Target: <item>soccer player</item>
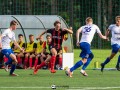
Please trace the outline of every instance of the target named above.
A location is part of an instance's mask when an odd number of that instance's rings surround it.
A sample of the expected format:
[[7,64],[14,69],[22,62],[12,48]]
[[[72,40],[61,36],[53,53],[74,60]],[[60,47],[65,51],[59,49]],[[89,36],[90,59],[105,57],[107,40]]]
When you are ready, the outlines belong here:
[[49,52],[50,48],[50,45],[52,40],[50,35],[47,35],[46,37],[47,41],[45,43],[43,48],[44,48],[43,52],[41,53],[41,57],[46,59],[44,60],[46,61],[44,61],[39,65],[36,66],[34,70],[33,74],[37,74],[39,68],[40,70],[42,67],[47,65],[48,64],[50,69],[50,65],[49,66],[50,62],[51,57],[50,52],[50,50]]
[[31,69],[32,69],[32,63],[33,59],[32,61],[33,57],[35,57],[35,53],[37,46],[37,45],[34,41],[34,35],[30,34],[29,37],[30,42],[26,44],[28,45],[27,46],[25,50],[25,56],[24,65],[24,69],[27,69],[28,64],[29,61],[29,67],[28,68]]
[[15,55],[10,46],[10,42],[13,41],[16,46],[23,52],[25,51],[18,45],[18,44],[15,38],[15,32],[14,34],[13,30],[16,30],[17,24],[18,23],[14,20],[13,19],[10,23],[10,27],[3,32],[2,34],[1,41],[2,47],[2,51],[1,51],[8,59],[8,61],[4,63],[5,67],[5,70],[8,71],[8,65],[11,64],[12,64],[10,72],[10,76],[18,76],[18,75],[14,73],[14,71],[16,67],[16,65],[18,62]]
[[[110,31],[112,35],[111,40],[112,51],[109,57],[107,57],[105,61],[102,63],[101,64],[101,72],[103,72],[105,65],[110,62],[112,58],[116,55],[119,50],[120,52],[120,16],[116,16],[115,19],[116,20],[116,24],[111,24],[108,28],[106,32],[106,36],[107,38],[110,33]],[[119,70],[120,56],[119,54],[118,59],[118,61],[116,66],[117,70]]]
[[[93,54],[90,49],[92,39],[93,39],[95,32],[97,32],[100,38],[106,39],[106,36],[103,36],[100,30],[97,25],[93,24],[93,19],[91,17],[87,17],[86,20],[86,25],[85,25],[81,27],[77,30],[76,35],[77,43],[76,43],[78,47],[79,45],[81,50],[80,57],[83,59],[79,61],[74,65],[74,66],[70,68],[66,68],[65,71],[66,75],[70,77],[72,77],[72,74],[74,70],[75,70],[86,63],[87,61],[88,60],[93,59]],[[80,42],[79,39],[79,34],[82,33],[82,36]],[[82,73],[87,73],[85,71]]]
[[[40,34],[40,35],[37,39],[46,33],[50,33],[52,37],[52,42],[50,46],[50,52],[52,53],[51,62],[51,73],[55,73],[56,71],[54,69],[55,62],[57,53],[61,50],[62,50],[62,48],[63,36],[67,33],[73,34],[72,33],[74,32],[72,30],[65,28],[62,29],[61,26],[60,20],[59,22],[58,20],[54,22],[54,27],[56,28],[52,28],[47,30]],[[62,58],[59,58],[59,60],[62,60]]]
[[[20,49],[15,46],[13,42],[12,47],[12,48],[16,56],[18,61],[18,65],[23,68],[22,63],[22,57],[24,57],[24,53],[21,52]],[[24,39],[22,34],[19,34],[18,37],[18,43],[21,48],[25,49],[25,44],[23,40]]]

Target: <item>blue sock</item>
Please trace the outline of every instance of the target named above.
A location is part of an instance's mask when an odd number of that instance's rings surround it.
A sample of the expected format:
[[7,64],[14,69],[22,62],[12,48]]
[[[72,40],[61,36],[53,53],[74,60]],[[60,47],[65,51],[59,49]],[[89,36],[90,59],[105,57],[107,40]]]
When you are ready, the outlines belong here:
[[83,65],[82,70],[85,70],[88,65],[90,64],[91,60],[91,58],[88,58],[86,63]]
[[12,64],[10,72],[10,74],[13,74],[14,70],[16,69],[16,65],[14,64]]
[[70,69],[71,73],[72,72],[76,69],[80,67],[82,64],[83,66],[83,62],[81,60],[79,61],[71,68]]
[[104,65],[106,65],[109,61],[110,63],[110,59],[108,58],[107,57],[103,64]]
[[119,54],[117,63],[116,67],[119,67],[120,61],[120,56]]

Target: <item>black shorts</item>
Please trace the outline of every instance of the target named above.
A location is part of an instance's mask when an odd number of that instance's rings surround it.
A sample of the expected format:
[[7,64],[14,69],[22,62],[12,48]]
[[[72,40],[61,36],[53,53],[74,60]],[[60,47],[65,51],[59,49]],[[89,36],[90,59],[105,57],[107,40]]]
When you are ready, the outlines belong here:
[[62,51],[62,47],[60,45],[59,49],[57,45],[56,46],[52,45],[49,45],[49,50],[52,50],[50,49],[55,48],[58,54],[61,49]]

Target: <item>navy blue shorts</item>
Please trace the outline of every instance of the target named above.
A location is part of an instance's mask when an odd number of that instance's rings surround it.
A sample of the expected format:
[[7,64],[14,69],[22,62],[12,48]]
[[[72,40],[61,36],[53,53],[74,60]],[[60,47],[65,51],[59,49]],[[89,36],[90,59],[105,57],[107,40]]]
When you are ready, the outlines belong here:
[[88,58],[91,53],[92,53],[90,49],[90,44],[86,42],[82,42],[81,44],[80,42],[80,47],[81,51],[80,56],[82,58]]
[[116,44],[113,44],[112,47],[112,53],[117,53],[119,51],[120,47],[120,45]]

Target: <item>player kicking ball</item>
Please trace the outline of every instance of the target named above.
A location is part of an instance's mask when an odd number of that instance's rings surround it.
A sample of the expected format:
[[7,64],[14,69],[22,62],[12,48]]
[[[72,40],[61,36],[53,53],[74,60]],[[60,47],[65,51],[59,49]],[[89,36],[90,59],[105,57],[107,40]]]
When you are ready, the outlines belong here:
[[[118,51],[120,51],[120,16],[116,16],[115,21],[116,19],[116,24],[111,24],[108,28],[106,32],[106,36],[107,38],[111,31],[112,36],[111,39],[112,52],[110,56],[106,58],[106,60],[102,63],[101,64],[101,72],[103,72],[105,65],[109,63],[113,57],[117,54]],[[116,66],[117,70],[120,70],[119,68],[120,58],[120,54],[118,57],[118,61]]]
[[[91,43],[91,42],[93,39],[95,32],[97,32],[100,37],[101,38],[106,39],[106,36],[103,36],[100,30],[97,25],[93,24],[93,19],[91,17],[87,17],[89,18],[86,18],[86,25],[83,26],[78,29],[76,33],[77,43],[76,43],[78,47],[79,45],[81,50],[80,57],[83,59],[79,61],[72,67],[70,68],[65,68],[65,72],[67,76],[72,77],[72,75],[73,71],[80,67],[81,66],[86,64],[84,63],[88,63],[86,62],[92,60],[94,56],[90,49]],[[82,33],[82,36],[80,42],[79,41],[79,34]],[[87,76],[87,74],[84,70],[81,72],[82,74]]]
[[7,29],[3,31],[5,32],[3,32],[1,37],[2,49],[1,51],[3,55],[4,54],[8,59],[8,61],[4,63],[5,67],[5,70],[8,71],[8,65],[11,64],[13,65],[11,65],[10,76],[18,76],[18,75],[14,73],[14,72],[16,68],[16,66],[18,62],[14,53],[10,46],[10,42],[13,41],[15,46],[19,48],[23,53],[24,51],[18,44],[15,38],[15,32],[14,34],[13,30],[16,30],[17,24],[17,22],[13,20],[10,22],[10,27]]

